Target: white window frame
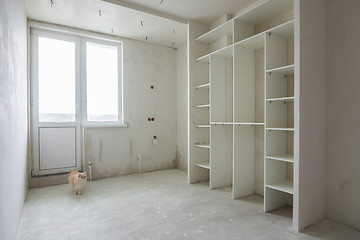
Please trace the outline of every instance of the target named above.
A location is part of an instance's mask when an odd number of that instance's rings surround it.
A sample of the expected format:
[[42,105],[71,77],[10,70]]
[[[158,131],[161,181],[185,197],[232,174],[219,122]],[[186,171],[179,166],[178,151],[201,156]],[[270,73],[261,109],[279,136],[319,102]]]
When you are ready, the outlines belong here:
[[[51,24],[29,21],[29,32],[37,32],[38,35],[45,36],[55,36],[60,39],[79,39],[80,45],[76,45],[76,52],[79,52],[80,56],[80,66],[75,66],[78,68],[75,70],[80,72],[80,81],[76,80],[76,86],[80,88],[75,91],[80,90],[80,98],[76,97],[76,106],[80,108],[79,111],[80,124],[85,128],[98,127],[127,127],[124,115],[123,82],[123,42],[115,37],[110,36],[106,36],[102,34],[92,33],[82,30],[71,29],[66,27],[62,27]],[[90,42],[117,47],[118,51],[118,121],[87,121],[86,74],[86,42]],[[36,63],[32,62],[30,64],[31,68],[30,71],[34,71],[38,67]],[[30,40],[33,41],[33,35]]]
[[[124,126],[123,115],[123,106],[122,104],[123,100],[122,68],[122,44],[116,42],[112,42],[91,38],[81,38],[81,76],[82,74],[81,81],[81,92],[82,100],[81,98],[82,106],[81,105],[82,113],[82,122],[83,126],[88,127],[111,126]],[[87,55],[86,48],[86,42],[90,42],[98,44],[112,46],[117,48],[118,54],[118,121],[88,121],[87,118],[87,68],[86,59]]]

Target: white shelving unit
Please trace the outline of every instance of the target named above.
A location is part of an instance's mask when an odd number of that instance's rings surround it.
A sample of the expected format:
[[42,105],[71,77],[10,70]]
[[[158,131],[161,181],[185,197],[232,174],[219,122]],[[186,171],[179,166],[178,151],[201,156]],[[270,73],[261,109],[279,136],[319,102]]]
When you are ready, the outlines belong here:
[[[189,28],[190,64],[190,106],[194,106],[190,111],[189,121],[190,129],[189,162],[189,184],[208,179],[210,189],[232,185],[232,197],[237,198],[256,193],[264,196],[264,208],[266,212],[287,204],[292,205],[289,199],[295,194],[293,189],[294,139],[294,107],[295,98],[294,91],[294,20],[290,17],[294,6],[293,0],[265,0],[257,6],[209,31],[206,26],[198,25]],[[203,104],[208,98],[210,104]],[[193,144],[206,142],[210,144]],[[210,110],[199,110],[202,108]],[[194,150],[194,145],[198,150]]]
[[275,28],[267,32],[266,37],[266,69],[265,73],[266,77],[265,104],[266,108],[265,135],[266,140],[265,149],[265,193],[264,210],[267,212],[285,205],[292,205],[292,201],[294,192],[293,184],[294,172],[294,133],[296,130],[294,127],[294,101],[296,101],[294,94],[294,22],[290,21]]

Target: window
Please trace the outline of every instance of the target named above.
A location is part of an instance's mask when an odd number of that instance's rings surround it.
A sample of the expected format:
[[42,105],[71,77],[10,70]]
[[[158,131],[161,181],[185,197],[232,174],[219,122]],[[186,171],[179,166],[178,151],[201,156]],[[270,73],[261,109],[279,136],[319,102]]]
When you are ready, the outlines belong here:
[[112,121],[115,122],[119,120],[118,93],[119,86],[118,81],[118,51],[116,46],[105,45],[92,42],[86,42],[86,75],[87,117],[87,121],[100,122]]
[[114,125],[119,125],[123,124],[122,104],[122,51],[120,42],[109,41],[65,34],[37,29],[32,29],[32,39],[33,43],[32,54],[32,69],[33,73],[32,84],[32,94],[35,98],[38,110],[38,122],[70,122],[81,121],[85,126]]

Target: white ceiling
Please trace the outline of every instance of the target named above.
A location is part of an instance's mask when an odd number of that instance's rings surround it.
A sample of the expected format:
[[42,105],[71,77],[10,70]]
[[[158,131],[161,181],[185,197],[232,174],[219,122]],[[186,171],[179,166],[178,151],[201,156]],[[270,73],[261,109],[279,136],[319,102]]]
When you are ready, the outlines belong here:
[[145,41],[175,48],[186,42],[186,36],[187,28],[186,24],[189,19],[205,23],[210,24],[225,14],[233,14],[257,1],[255,0],[24,0],[27,17],[30,19],[73,27],[143,41]]

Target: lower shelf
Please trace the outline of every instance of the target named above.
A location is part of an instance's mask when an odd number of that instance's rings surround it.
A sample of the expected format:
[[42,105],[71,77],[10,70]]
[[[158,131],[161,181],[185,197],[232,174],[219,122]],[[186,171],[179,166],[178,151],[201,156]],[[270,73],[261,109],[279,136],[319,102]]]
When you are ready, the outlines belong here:
[[289,180],[285,180],[283,181],[271,184],[267,184],[266,187],[270,188],[283,192],[291,194],[293,194],[293,181]]
[[203,168],[211,170],[210,169],[210,163],[208,162],[206,163],[202,163],[194,164],[197,166]]

